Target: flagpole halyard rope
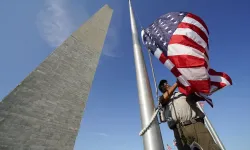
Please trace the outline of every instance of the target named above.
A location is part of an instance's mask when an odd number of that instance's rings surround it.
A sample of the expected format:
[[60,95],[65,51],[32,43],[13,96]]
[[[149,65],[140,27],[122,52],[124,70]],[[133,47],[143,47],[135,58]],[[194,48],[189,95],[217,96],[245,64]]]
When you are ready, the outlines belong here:
[[151,118],[150,123],[140,131],[139,135],[142,136],[146,133],[146,132],[151,126],[159,111],[159,109],[158,107]]

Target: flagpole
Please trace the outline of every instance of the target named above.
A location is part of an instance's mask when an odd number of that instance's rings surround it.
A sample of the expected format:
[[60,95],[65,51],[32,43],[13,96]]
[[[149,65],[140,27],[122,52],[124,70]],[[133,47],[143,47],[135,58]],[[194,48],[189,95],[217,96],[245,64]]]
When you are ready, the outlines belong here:
[[[136,73],[137,84],[139,100],[141,119],[142,128],[143,128],[148,125],[154,112],[154,103],[152,93],[145,64],[144,59],[139,41],[138,34],[134,17],[133,8],[132,10],[131,0],[129,0],[129,6],[130,16],[131,26],[133,45],[134,53],[134,57]],[[144,150],[164,150],[163,142],[158,121],[159,120],[155,119],[151,126],[143,136],[143,138]]]
[[[207,127],[214,140],[216,144],[218,144],[221,149],[222,150],[226,150],[221,140],[215,130],[207,116],[206,114],[204,120]],[[203,109],[197,101],[197,105],[200,110],[204,113],[204,110]]]

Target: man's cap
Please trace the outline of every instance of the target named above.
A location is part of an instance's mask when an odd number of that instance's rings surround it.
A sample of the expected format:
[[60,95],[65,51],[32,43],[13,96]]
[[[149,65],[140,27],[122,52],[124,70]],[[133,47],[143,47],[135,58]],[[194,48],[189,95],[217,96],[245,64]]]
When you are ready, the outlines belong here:
[[168,83],[167,80],[163,79],[165,80],[161,80],[159,83],[158,88],[162,93],[162,90],[164,83]]
[[168,83],[168,81],[164,79],[165,80],[161,80],[159,83],[159,86],[161,86],[165,83]]

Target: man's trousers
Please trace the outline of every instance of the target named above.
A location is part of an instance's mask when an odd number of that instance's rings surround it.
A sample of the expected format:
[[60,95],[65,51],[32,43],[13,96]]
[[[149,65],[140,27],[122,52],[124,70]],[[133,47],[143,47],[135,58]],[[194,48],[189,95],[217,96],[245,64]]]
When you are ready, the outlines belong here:
[[204,123],[200,122],[196,122],[196,123],[185,126],[175,125],[177,126],[173,129],[175,138],[176,138],[176,142],[178,150],[190,150],[190,146],[194,141],[199,144],[202,148],[204,150],[221,150],[217,144],[216,145],[210,133],[206,127],[205,127]]

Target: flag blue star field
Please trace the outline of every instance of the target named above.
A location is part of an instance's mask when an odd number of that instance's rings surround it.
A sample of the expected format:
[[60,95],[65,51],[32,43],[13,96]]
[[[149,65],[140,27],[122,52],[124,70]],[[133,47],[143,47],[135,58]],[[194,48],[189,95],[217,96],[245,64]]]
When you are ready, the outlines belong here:
[[142,40],[144,44],[158,60],[168,68],[178,80],[180,84],[178,87],[180,92],[187,95],[192,93],[196,93],[199,96],[203,98],[212,106],[213,106],[211,99],[208,96],[220,89],[228,85],[232,85],[232,81],[230,77],[225,73],[221,72],[217,72],[210,67],[209,62],[209,48],[208,43],[209,35],[209,31],[204,21],[199,17],[191,13],[183,12],[170,12],[160,17],[152,24],[141,32]]

